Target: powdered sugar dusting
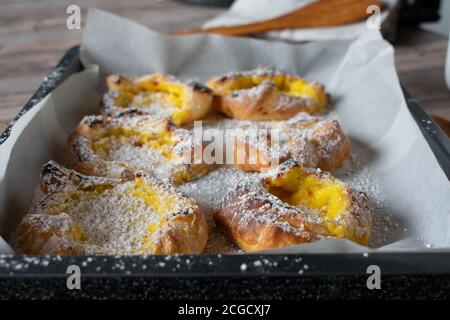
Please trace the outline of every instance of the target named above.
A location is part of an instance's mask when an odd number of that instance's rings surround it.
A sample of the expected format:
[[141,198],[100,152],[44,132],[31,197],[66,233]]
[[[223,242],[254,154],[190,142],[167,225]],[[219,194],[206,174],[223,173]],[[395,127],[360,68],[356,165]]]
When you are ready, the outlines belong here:
[[389,243],[394,234],[397,230],[398,224],[392,214],[388,213],[386,209],[386,202],[376,176],[366,165],[368,156],[364,146],[353,142],[352,155],[348,161],[340,168],[333,173],[338,177],[355,188],[366,193],[369,200],[369,206],[373,221],[373,226],[372,235],[369,241],[369,246],[374,247],[380,247]]
[[124,162],[136,168],[153,173],[162,180],[169,181],[171,177],[178,168],[174,163],[162,155],[161,151],[143,146],[144,147],[136,147],[127,143],[120,143],[116,141],[110,141],[108,152],[108,161],[119,161]]
[[205,253],[235,253],[242,252],[238,247],[231,243],[215,224],[213,218],[213,211],[219,204],[225,195],[233,190],[237,184],[243,182],[256,183],[258,174],[254,173],[247,173],[235,168],[224,166],[199,179],[192,181],[180,186],[180,189],[188,196],[196,199],[199,206],[204,213],[208,222],[210,229],[207,247]]
[[180,186],[180,189],[188,196],[196,199],[200,207],[206,215],[209,223],[212,224],[212,217],[213,209],[216,208],[225,195],[233,190],[237,184],[244,182],[257,183],[258,174],[249,172],[244,172],[238,169],[232,167],[224,166],[199,179],[192,181]]
[[[386,212],[386,206],[382,191],[375,176],[367,166],[369,160],[365,147],[353,142],[353,154],[350,159],[345,162],[344,165],[333,173],[335,175],[358,190],[365,192],[368,196],[369,200],[369,209],[373,219],[373,227],[371,239],[369,241],[369,246],[374,247],[379,247],[387,244],[394,233],[397,225],[392,216]],[[225,195],[235,189],[237,185],[244,182],[252,183],[256,183],[261,175],[254,173],[244,172],[234,168],[224,166],[204,177],[181,186],[181,189],[189,196],[197,200],[207,216],[210,224],[214,230],[214,224],[212,220],[212,210],[220,204],[220,202]],[[216,128],[220,129],[229,128],[246,128],[250,126],[256,126],[254,122],[230,119],[213,116],[203,122],[204,128]],[[299,121],[306,121],[314,119],[306,114],[300,114],[287,122],[293,124]],[[329,113],[315,118],[321,120],[328,120],[336,117],[335,113]],[[269,122],[258,122],[258,126],[265,127],[273,127],[277,123]],[[297,131],[306,135],[310,129]]]

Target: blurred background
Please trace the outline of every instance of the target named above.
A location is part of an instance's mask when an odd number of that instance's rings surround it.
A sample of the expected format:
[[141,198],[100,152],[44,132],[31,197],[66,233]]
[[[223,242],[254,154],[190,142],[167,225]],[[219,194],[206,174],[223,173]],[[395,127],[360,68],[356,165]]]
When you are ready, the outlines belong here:
[[[375,4],[380,7],[380,25],[382,33],[396,48],[396,65],[401,83],[434,117],[444,130],[450,131],[450,92],[445,83],[445,66],[450,28],[450,0],[387,0],[383,1],[355,0],[235,0],[130,0],[126,1],[94,0],[0,0],[0,124],[12,119],[31,96],[52,68],[69,48],[80,43],[85,19],[88,8],[97,8],[109,11],[136,21],[158,31],[183,34],[188,33],[207,32],[264,38],[273,41],[301,42],[308,41],[322,41],[332,39],[349,39],[369,30],[366,22],[369,15],[366,11],[369,4]],[[69,30],[66,25],[68,15],[65,11],[69,5],[78,5],[81,10],[81,29]]]

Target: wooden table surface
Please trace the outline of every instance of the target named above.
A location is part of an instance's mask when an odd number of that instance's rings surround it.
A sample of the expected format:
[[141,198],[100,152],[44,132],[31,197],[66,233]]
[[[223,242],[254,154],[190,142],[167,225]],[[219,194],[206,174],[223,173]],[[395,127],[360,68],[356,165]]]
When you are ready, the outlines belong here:
[[[0,121],[9,121],[26,102],[68,48],[80,43],[82,30],[67,30],[66,25],[66,7],[71,4],[80,4],[84,21],[88,7],[95,7],[124,16],[162,32],[198,27],[205,21],[225,10],[220,8],[184,5],[171,0],[130,0],[126,1],[94,0],[42,0],[38,2],[30,0],[0,0]],[[396,44],[396,64],[400,80],[411,94],[422,103],[428,112],[450,120],[450,91],[446,88],[444,80],[444,69],[447,41],[444,37],[414,28],[404,28],[399,31],[398,40]]]

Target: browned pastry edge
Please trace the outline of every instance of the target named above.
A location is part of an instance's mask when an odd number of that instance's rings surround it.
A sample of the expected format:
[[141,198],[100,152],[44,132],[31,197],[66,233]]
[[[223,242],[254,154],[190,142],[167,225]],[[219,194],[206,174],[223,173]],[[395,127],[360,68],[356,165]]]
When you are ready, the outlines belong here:
[[302,165],[309,167],[317,167],[324,171],[333,171],[342,165],[351,155],[351,140],[344,132],[338,121],[334,120],[324,120],[322,125],[320,125],[312,130],[308,135],[308,139],[312,144],[316,154],[317,154],[317,163],[313,164],[306,162],[302,164],[302,159],[301,150],[297,148],[297,143],[293,138],[290,144],[290,151],[294,159],[299,160]]
[[254,96],[247,94],[222,96],[216,95],[213,100],[213,107],[228,116],[236,119],[257,121],[274,120],[287,120],[301,112],[306,112],[310,113],[315,112],[313,104],[307,99],[299,97],[290,96],[277,90],[273,84],[267,82],[262,84],[258,95]]
[[[106,79],[108,90],[103,96],[102,102],[103,114],[114,117],[128,111],[138,111],[142,113],[148,113],[144,110],[135,108],[128,106],[119,105],[117,102],[118,97],[124,92],[134,95],[147,91],[147,83],[157,84],[163,82],[175,86],[180,87],[184,93],[181,110],[182,109],[186,112],[181,119],[179,118],[173,119],[171,114],[169,118],[179,125],[187,124],[204,116],[208,113],[212,106],[213,94],[211,89],[196,81],[183,82],[171,75],[158,73],[155,73],[133,78],[128,78],[122,75],[109,75]],[[132,102],[127,98],[128,103]]]
[[[243,184],[239,184],[235,189],[225,197],[220,206],[215,210],[214,219],[218,226],[241,248],[248,252],[263,250],[281,248],[290,245],[314,241],[318,238],[310,231],[315,230],[321,230],[322,226],[318,225],[314,226],[307,223],[300,209],[283,204],[273,196],[264,192],[262,189],[256,192],[253,186]],[[265,215],[276,215],[278,221],[274,223],[265,221]],[[249,219],[244,213],[246,211],[251,211],[254,218]],[[292,229],[288,230],[284,228],[288,223]],[[261,217],[260,221],[254,217]],[[293,228],[298,228],[294,233]]]
[[[309,98],[300,96],[296,96],[279,90],[271,80],[272,76],[283,76],[288,78],[301,79],[287,74],[270,67],[265,66],[261,66],[253,70],[224,75],[212,78],[207,81],[206,85],[212,88],[215,93],[212,104],[214,108],[228,116],[237,119],[246,120],[261,121],[272,120],[276,121],[289,119],[301,112],[313,113],[321,111],[324,106],[320,103]],[[250,89],[241,89],[235,90],[230,93],[223,89],[223,86],[237,80],[240,77],[246,77],[249,76],[257,76],[265,80],[260,84]],[[318,83],[311,83],[315,91],[324,93],[325,89],[323,85]],[[325,93],[324,102],[325,106],[329,104],[330,97]]]
[[[275,249],[297,244],[313,242],[325,237],[333,236],[323,224],[324,215],[317,210],[304,207],[292,206],[267,191],[264,187],[267,177],[262,176],[260,184],[239,183],[234,190],[226,195],[214,212],[214,218],[216,223],[228,236],[234,242],[241,248],[248,252]],[[367,195],[347,185],[346,190],[349,196],[350,206],[348,220],[349,226],[359,229],[350,229],[346,237],[350,238],[359,236],[368,240],[372,226],[372,220],[370,216]],[[296,160],[288,160],[273,171],[275,176],[281,176],[293,167],[300,166]],[[329,173],[309,171],[313,174],[324,179],[335,179]]]
[[[303,167],[319,168],[325,171],[333,171],[342,165],[351,156],[351,139],[345,134],[340,125],[336,120],[320,120],[313,118],[309,118],[303,122],[311,124],[309,128],[296,128],[298,124],[302,125],[303,121],[294,122],[288,121],[279,122],[277,125],[280,129],[280,134],[286,135],[288,147],[283,150],[283,146],[279,145],[280,152],[273,153],[273,148],[266,144],[259,144],[251,143],[246,140],[245,132],[246,128],[243,128],[243,133],[236,136],[236,140],[234,146],[234,159],[245,159],[245,162],[240,161],[236,161],[235,166],[244,171],[255,171],[264,172],[289,159],[296,159]],[[268,129],[266,141],[269,143],[272,139],[270,130]],[[259,127],[253,127],[249,126],[247,130],[258,130]],[[276,159],[273,158],[275,154]]]

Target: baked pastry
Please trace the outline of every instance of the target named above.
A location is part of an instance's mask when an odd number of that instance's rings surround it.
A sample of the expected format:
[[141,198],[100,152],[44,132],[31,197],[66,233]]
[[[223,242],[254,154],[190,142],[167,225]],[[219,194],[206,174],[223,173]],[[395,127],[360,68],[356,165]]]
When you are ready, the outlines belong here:
[[235,136],[236,141],[234,147],[236,166],[245,171],[267,171],[288,159],[296,159],[303,167],[319,168],[325,171],[332,171],[341,166],[349,157],[351,153],[351,141],[336,120],[321,120],[305,113],[301,113],[290,120],[271,123],[266,126],[253,124],[240,128]]
[[202,117],[208,113],[210,109],[213,95],[210,89],[197,82],[184,83],[169,75],[158,73],[148,75],[132,79],[119,75],[111,75],[107,77],[107,83],[109,91],[104,95],[103,101],[104,113],[111,116],[121,112],[125,109],[130,109],[139,110],[158,118],[168,118],[178,125],[186,124]]
[[80,172],[87,175],[102,176],[117,178],[133,178],[135,170],[142,170],[153,172],[158,178],[178,184],[195,179],[205,174],[209,167],[194,157],[196,149],[201,156],[202,148],[201,142],[196,144],[190,131],[176,127],[169,119],[155,119],[150,116],[141,114],[137,112],[126,112],[114,118],[105,116],[86,116],[80,123],[68,140],[74,154],[74,167]]
[[43,166],[41,178],[41,188],[46,195],[23,219],[18,228],[14,238],[15,248],[21,253],[33,255],[57,254],[61,255],[150,254],[201,253],[206,246],[208,229],[205,218],[194,200],[185,196],[171,185],[166,184],[143,172],[136,173],[135,181],[85,176],[61,166],[54,162],[50,162]]
[[324,237],[333,237],[346,238],[367,246],[372,226],[372,221],[369,211],[367,196],[328,174],[319,170],[303,169],[296,160],[288,160],[268,174],[263,176],[260,184],[240,184],[224,198],[214,214],[215,221],[238,246],[248,252],[278,248],[301,243],[312,242]]
[[262,66],[254,70],[241,72],[231,73],[209,79],[205,85],[213,89],[215,96],[213,102],[213,106],[221,112],[232,118],[247,120],[286,120],[301,112],[316,113],[321,111],[325,108],[329,101],[329,97],[325,92],[324,86],[318,83],[310,83],[299,77],[283,73],[273,68]]
[[291,157],[299,161],[302,166],[318,168],[324,171],[333,171],[342,165],[351,156],[351,140],[344,132],[338,121],[334,120],[322,120],[304,114],[301,114],[288,121],[279,124],[279,129],[284,131],[288,138],[288,147]]

